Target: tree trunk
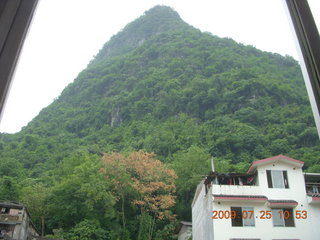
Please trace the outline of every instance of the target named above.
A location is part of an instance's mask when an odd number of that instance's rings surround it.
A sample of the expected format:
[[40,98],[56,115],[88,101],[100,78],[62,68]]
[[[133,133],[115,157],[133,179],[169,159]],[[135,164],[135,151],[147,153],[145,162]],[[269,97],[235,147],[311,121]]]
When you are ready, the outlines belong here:
[[44,237],[44,216],[42,216],[41,219],[41,238]]
[[141,206],[141,210],[140,208],[141,212],[139,224],[139,228],[138,237],[137,239],[140,240],[141,239],[141,235],[142,229],[141,231],[142,227],[143,215],[143,211]]
[[151,240],[152,238],[154,228],[155,222],[155,213],[153,219],[153,220],[151,225],[149,233],[148,240]]
[[123,233],[122,236],[125,232],[126,226],[125,220],[124,205],[125,200],[124,199],[124,193],[122,193],[122,207],[121,205],[122,213],[122,221],[123,229]]

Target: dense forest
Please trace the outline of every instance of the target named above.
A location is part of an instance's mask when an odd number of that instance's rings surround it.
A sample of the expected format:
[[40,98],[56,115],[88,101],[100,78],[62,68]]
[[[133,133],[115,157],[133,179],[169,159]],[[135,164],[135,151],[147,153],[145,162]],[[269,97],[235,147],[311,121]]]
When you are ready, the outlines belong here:
[[45,108],[25,127],[18,134],[0,134],[0,199],[22,202],[29,207],[34,222],[45,235],[69,240],[106,239],[174,239],[173,232],[179,220],[191,220],[191,203],[197,183],[210,171],[210,158],[214,157],[216,169],[220,171],[244,172],[252,161],[280,154],[305,161],[305,171],[320,172],[318,136],[299,65],[292,57],[270,53],[201,31],[185,23],[174,10],[165,6],[156,6],[129,24],[107,42],[89,64],[52,104]]

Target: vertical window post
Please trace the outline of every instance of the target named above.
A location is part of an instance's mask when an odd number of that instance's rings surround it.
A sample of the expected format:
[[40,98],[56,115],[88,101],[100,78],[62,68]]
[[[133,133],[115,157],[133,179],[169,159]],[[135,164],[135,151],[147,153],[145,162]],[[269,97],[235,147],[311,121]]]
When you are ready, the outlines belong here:
[[1,119],[3,108],[10,85],[11,79],[19,56],[22,46],[36,7],[39,0],[1,0],[0,3],[0,72],[0,119]]
[[300,47],[298,48],[300,57],[302,71],[312,108],[319,136],[320,136],[320,39],[318,30],[314,20],[309,6],[307,0],[285,0],[288,12],[291,18],[291,24],[295,31],[296,35],[296,39]]

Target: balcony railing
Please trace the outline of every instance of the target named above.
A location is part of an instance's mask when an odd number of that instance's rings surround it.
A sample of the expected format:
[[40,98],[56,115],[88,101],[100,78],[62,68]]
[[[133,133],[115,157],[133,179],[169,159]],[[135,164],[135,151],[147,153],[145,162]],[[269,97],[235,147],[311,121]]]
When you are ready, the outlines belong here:
[[21,222],[21,220],[22,220],[20,216],[16,215],[4,214],[0,214],[0,222]]
[[320,196],[320,184],[318,183],[306,183],[306,190],[307,194],[319,194]]
[[234,195],[262,195],[260,187],[252,185],[253,186],[247,185],[219,185],[213,184],[212,187],[212,194]]

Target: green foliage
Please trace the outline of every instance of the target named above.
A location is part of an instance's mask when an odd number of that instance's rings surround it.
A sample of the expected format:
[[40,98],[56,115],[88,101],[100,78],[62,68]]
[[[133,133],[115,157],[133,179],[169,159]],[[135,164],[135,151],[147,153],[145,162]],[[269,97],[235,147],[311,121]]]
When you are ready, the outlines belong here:
[[177,202],[175,211],[182,219],[191,220],[191,212],[189,211],[194,194],[196,186],[206,175],[210,170],[210,154],[205,150],[197,146],[192,146],[184,151],[179,152],[173,155],[172,162],[169,166],[174,169],[178,177],[176,181],[177,191]]
[[149,238],[150,231],[150,227],[152,224],[152,219],[153,221],[152,215],[151,217],[148,213],[144,213],[139,216],[139,223],[140,223],[138,235],[138,240],[148,240]]
[[79,223],[72,228],[68,234],[66,234],[64,239],[69,240],[93,240],[91,239],[100,240],[106,240],[111,239],[107,231],[102,228],[101,227],[98,221],[90,220],[83,220],[83,221]]
[[163,229],[161,229],[156,232],[155,237],[154,239],[157,240],[164,240],[162,239],[169,240],[176,240],[176,234],[173,234],[176,230],[178,223],[177,221],[171,221],[167,223],[166,224]]
[[13,158],[2,158],[0,162],[0,176],[7,176],[19,179],[25,177],[25,170],[23,167],[23,166],[17,159]]
[[[17,134],[0,134],[0,198],[25,202],[35,216],[36,225],[40,225],[40,218],[45,219],[45,233],[68,239],[136,239],[140,230],[141,240],[147,230],[137,228],[137,222],[150,220],[147,214],[140,218],[139,208],[130,202],[134,197],[127,185],[115,191],[117,186],[108,181],[99,173],[101,152],[131,152],[142,150],[155,153],[158,159],[177,172],[179,177],[176,181],[177,197],[174,211],[180,219],[187,220],[191,217],[190,206],[196,185],[210,170],[210,160],[213,156],[216,170],[226,172],[231,171],[244,172],[252,161],[279,154],[283,154],[304,161],[306,170],[320,172],[320,152],[319,141],[299,65],[293,58],[261,51],[251,46],[245,46],[230,39],[222,39],[207,33],[203,33],[182,21],[177,13],[164,6],[157,6],[127,26],[105,44],[98,54],[73,82],[65,88],[59,97]],[[156,229],[153,239],[170,239],[174,226],[167,222]],[[120,198],[125,191],[128,204],[121,204]],[[129,183],[131,175],[123,175],[122,182]],[[122,221],[124,214],[127,218],[125,229]]]
[[125,155],[117,153],[105,154],[102,159],[103,165],[101,172],[105,173],[106,181],[114,185],[114,194],[117,196],[118,202],[121,207],[121,214],[122,224],[121,239],[128,239],[128,231],[127,224],[137,220],[128,213],[127,209],[134,211],[140,223],[129,228],[135,227],[139,233],[130,232],[133,239],[151,239],[154,234],[155,230],[161,230],[162,222],[175,219],[170,210],[175,205],[175,196],[172,194],[176,191],[174,182],[176,178],[175,172],[171,169],[166,168],[162,162],[154,158],[154,154],[142,151],[138,151]]
[[13,178],[8,176],[3,176],[5,177],[0,178],[0,199],[4,200],[8,200],[17,201],[19,198],[20,191],[20,187],[16,179]]
[[49,198],[51,191],[52,190],[48,187],[43,185],[43,183],[38,183],[31,185],[27,186],[22,189],[21,197],[21,201],[28,209],[33,219],[33,221],[36,225],[39,230],[41,229],[44,233],[45,226],[45,222],[49,216]]
[[99,174],[100,162],[94,159],[96,158],[86,154],[81,156],[77,156],[79,164],[75,166],[74,158],[70,158],[60,164],[61,168],[57,169],[63,173],[63,175],[58,173],[55,177],[58,181],[54,186],[51,193],[49,206],[50,208],[51,217],[48,222],[48,225],[52,228],[60,228],[69,229],[76,224],[85,219],[95,219],[100,221],[98,222],[109,222],[114,216],[115,212],[113,207],[115,203],[114,195],[109,191],[110,185],[105,181],[103,175]]

